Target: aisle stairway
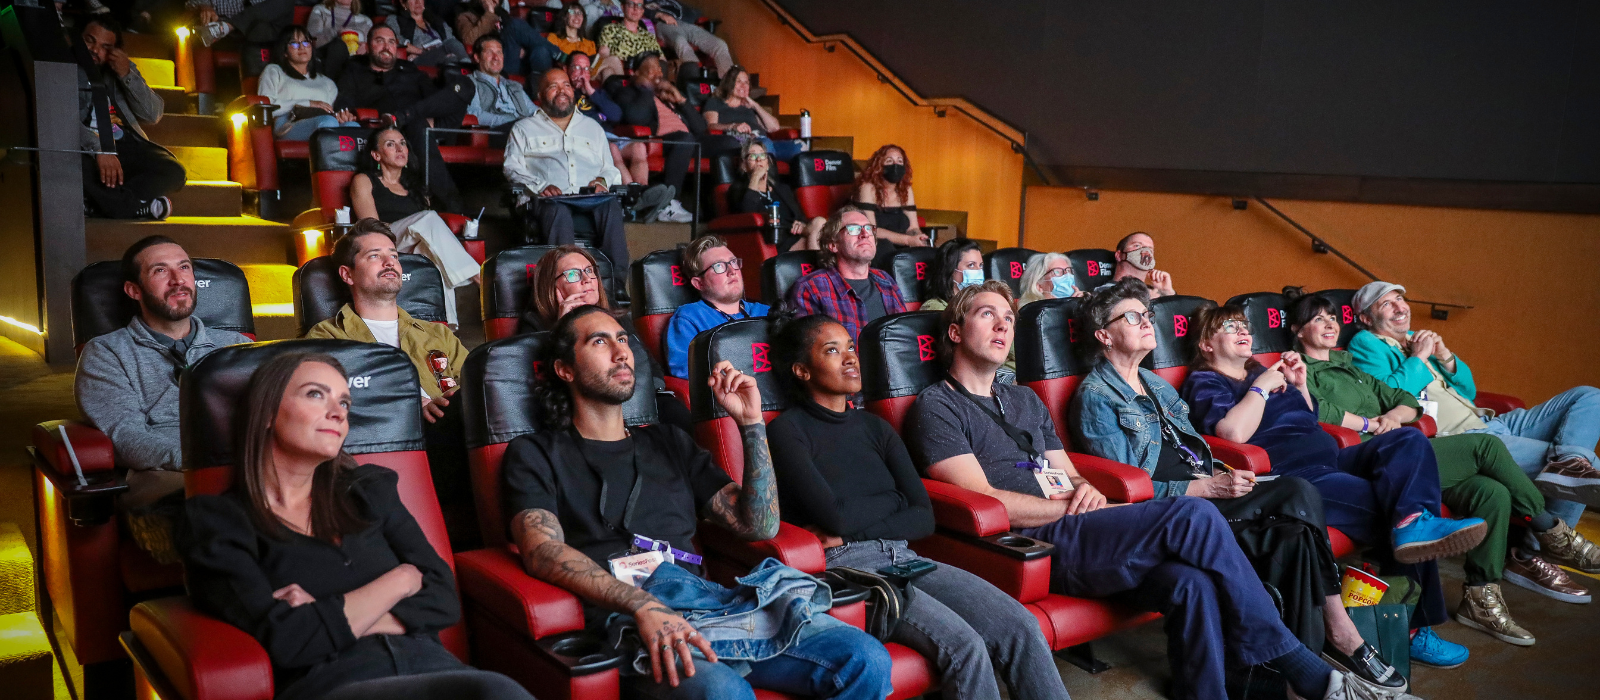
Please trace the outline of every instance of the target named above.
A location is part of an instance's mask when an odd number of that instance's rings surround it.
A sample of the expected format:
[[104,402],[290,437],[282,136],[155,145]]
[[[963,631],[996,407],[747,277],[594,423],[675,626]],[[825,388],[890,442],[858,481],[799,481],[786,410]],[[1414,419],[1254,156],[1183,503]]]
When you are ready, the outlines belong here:
[[5,689],[0,695],[18,700],[46,700],[54,694],[52,650],[36,611],[34,560],[17,525],[7,522],[0,524],[0,688]]

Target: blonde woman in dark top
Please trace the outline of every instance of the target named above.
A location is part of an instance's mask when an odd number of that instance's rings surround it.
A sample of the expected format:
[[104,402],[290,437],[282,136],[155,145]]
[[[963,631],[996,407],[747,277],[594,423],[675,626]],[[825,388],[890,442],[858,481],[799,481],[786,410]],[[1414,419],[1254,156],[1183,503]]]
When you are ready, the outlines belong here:
[[509,677],[467,667],[442,645],[437,634],[459,621],[460,607],[451,571],[399,498],[397,473],[382,467],[358,464],[342,448],[349,431],[350,396],[345,369],[332,356],[292,352],[275,358],[256,371],[247,390],[245,429],[238,439],[237,472],[227,493],[192,497],[186,502],[187,522],[182,541],[188,589],[198,607],[256,637],[272,661],[277,700],[422,700],[464,698],[528,700],[532,697]]

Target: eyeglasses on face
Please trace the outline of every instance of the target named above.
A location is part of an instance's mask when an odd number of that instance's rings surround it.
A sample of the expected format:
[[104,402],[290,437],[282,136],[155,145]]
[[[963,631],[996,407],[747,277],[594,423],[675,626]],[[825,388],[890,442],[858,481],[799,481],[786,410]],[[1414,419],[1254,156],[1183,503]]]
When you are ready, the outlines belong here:
[[875,236],[876,226],[872,224],[848,224],[841,227],[841,231],[847,235],[854,237],[864,235]]
[[568,283],[577,283],[596,278],[596,273],[593,267],[589,267],[568,269],[560,273],[560,279]]
[[742,269],[742,258],[734,258],[724,261],[719,261],[708,266],[700,274],[703,276],[709,273],[720,274],[725,274]]
[[1115,321],[1119,319],[1124,321],[1131,326],[1139,326],[1143,324],[1152,322],[1154,314],[1148,310],[1143,311],[1129,311],[1114,317],[1108,322],[1107,327],[1114,325]]
[[746,161],[761,161],[767,159],[767,154],[763,152],[756,153],[749,153],[744,156]]
[[311,48],[313,47],[313,43],[309,41],[296,41],[287,43],[287,47],[293,49],[300,49]]
[[1231,334],[1250,334],[1251,330],[1250,325],[1246,321],[1235,319],[1229,319],[1222,322],[1220,328],[1221,332]]

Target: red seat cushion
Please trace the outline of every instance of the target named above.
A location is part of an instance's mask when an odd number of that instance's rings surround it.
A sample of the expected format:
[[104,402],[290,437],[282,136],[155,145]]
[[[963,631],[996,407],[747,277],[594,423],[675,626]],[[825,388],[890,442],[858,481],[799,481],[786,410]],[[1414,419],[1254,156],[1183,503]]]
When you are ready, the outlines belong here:
[[1159,617],[1158,613],[1138,611],[1106,600],[1079,598],[1053,594],[1028,606],[1040,620],[1053,649],[1062,649],[1091,641],[1111,633],[1143,624]]
[[279,140],[274,143],[278,159],[309,159],[309,142],[305,141],[289,141]]

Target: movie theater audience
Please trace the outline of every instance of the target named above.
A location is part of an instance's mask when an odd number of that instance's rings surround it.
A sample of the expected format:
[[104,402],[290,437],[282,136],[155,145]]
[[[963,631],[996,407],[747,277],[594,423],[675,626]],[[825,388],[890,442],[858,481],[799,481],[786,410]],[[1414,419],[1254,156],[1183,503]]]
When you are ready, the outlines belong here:
[[[1412,627],[1427,627],[1445,622],[1444,599],[1436,559],[1461,554],[1480,544],[1489,529],[1481,518],[1443,519],[1440,515],[1440,469],[1422,432],[1405,426],[1392,414],[1373,425],[1374,439],[1343,449],[1317,425],[1316,403],[1307,387],[1307,367],[1300,356],[1290,350],[1273,367],[1264,367],[1251,358],[1252,337],[1242,309],[1228,305],[1201,310],[1190,326],[1195,345],[1191,372],[1182,389],[1183,402],[1173,402],[1178,394],[1152,372],[1140,372],[1155,404],[1177,409],[1161,416],[1162,433],[1170,422],[1180,434],[1198,432],[1264,448],[1279,479],[1311,484],[1321,496],[1325,523],[1376,552],[1384,574],[1409,576],[1422,585],[1422,598],[1412,619]],[[1129,326],[1113,315],[1105,366],[1119,367],[1142,358],[1144,353],[1128,353],[1129,348],[1154,347],[1154,335],[1138,337],[1146,325]],[[1153,479],[1172,488],[1185,487],[1156,455],[1123,454],[1154,470]],[[1097,300],[1121,290],[1142,290],[1141,282],[1126,279],[1092,297]],[[1204,456],[1210,453],[1203,442],[1189,447]],[[1191,493],[1206,485],[1199,480],[1186,482]],[[1133,310],[1138,299],[1131,298],[1121,304]],[[1160,453],[1169,452],[1165,439]],[[1339,605],[1325,607],[1330,614]],[[1247,479],[1252,475],[1232,472]]]
[[171,152],[150,140],[140,125],[158,123],[164,110],[162,98],[152,90],[124,49],[121,28],[103,14],[86,19],[79,37],[93,65],[78,67],[79,85],[101,84],[106,99],[101,100],[93,89],[78,90],[78,110],[81,127],[77,148],[96,153],[82,155],[83,188],[90,214],[108,218],[163,220],[172,213],[172,203],[169,196],[185,186],[186,170]]
[[889,641],[904,644],[936,662],[946,697],[998,699],[997,669],[1011,698],[1067,698],[1049,647],[1031,611],[975,574],[952,566],[934,564],[907,547],[907,541],[923,539],[934,532],[933,508],[904,443],[884,419],[850,406],[851,399],[863,390],[856,347],[843,326],[826,316],[812,315],[786,322],[773,337],[774,365],[783,374],[796,404],[768,425],[783,519],[813,532],[823,543],[828,568],[849,567],[870,572],[897,565],[924,564],[934,568],[907,583],[907,603]]
[[125,294],[137,302],[139,311],[125,327],[87,341],[80,354],[73,386],[77,404],[89,422],[112,441],[117,466],[126,468],[127,491],[119,498],[119,515],[137,543],[163,563],[177,560],[170,531],[183,490],[182,459],[179,426],[179,378],[181,371],[219,347],[252,342],[250,338],[237,332],[207,328],[201,319],[193,315],[199,297],[192,262],[183,248],[169,237],[154,235],[138,240],[124,252],[120,266]]
[[1077,287],[1071,262],[1064,254],[1052,252],[1033,254],[1026,262],[1020,284],[1022,290],[1018,303],[1019,308],[1038,300],[1087,296],[1087,292]]
[[597,53],[597,47],[594,41],[587,36],[586,25],[586,11],[582,4],[574,3],[565,6],[565,10],[558,16],[557,22],[546,36],[547,40],[562,52],[569,55],[580,52],[591,57]]
[[696,154],[695,143],[702,143],[702,157],[711,157],[723,151],[739,149],[738,142],[729,136],[709,134],[703,117],[666,76],[659,54],[647,53],[637,56],[631,61],[630,76],[626,80],[619,78],[608,80],[605,86],[611,97],[622,109],[622,124],[649,127],[655,138],[665,141],[662,180],[672,191],[671,203],[657,211],[656,220],[672,223],[689,223],[694,216],[682,206],[681,198],[685,191],[684,184]]
[[[1466,553],[1464,592],[1457,616],[1463,623],[1516,645],[1532,644],[1535,638],[1513,620],[1498,587],[1501,578],[1564,602],[1589,602],[1589,591],[1539,554],[1510,545],[1511,523],[1526,523],[1542,550],[1580,561],[1594,557],[1597,548],[1546,509],[1545,498],[1516,463],[1503,443],[1490,434],[1472,433],[1436,437],[1430,440],[1438,465],[1442,500],[1454,512],[1484,519],[1488,529],[1484,541]],[[1357,429],[1379,418],[1408,422],[1421,416],[1420,405],[1409,393],[1393,388],[1355,367],[1349,352],[1336,349],[1341,328],[1333,302],[1316,295],[1302,295],[1290,303],[1289,323],[1304,354],[1308,386],[1320,421]]]
[[515,17],[505,12],[498,0],[471,0],[463,5],[455,20],[456,32],[462,44],[474,46],[481,37],[493,35],[500,39],[504,56],[504,73],[508,76],[539,75],[557,65],[566,51],[559,49],[538,32],[526,19]]
[[228,42],[243,41],[258,44],[270,44],[282,30],[293,24],[293,8],[295,4],[292,0],[186,0],[185,5],[191,13],[199,31],[199,38],[208,47],[225,38],[230,38]]
[[279,57],[277,62],[266,66],[259,79],[257,93],[278,107],[272,113],[274,121],[274,134],[279,140],[306,141],[317,129],[359,125],[354,114],[348,109],[335,112],[332,105],[337,101],[337,85],[330,77],[318,71],[313,54],[312,38],[304,28],[290,27],[281,34],[275,54]]
[[364,6],[361,0],[324,0],[312,8],[307,21],[306,29],[313,38],[318,51],[323,51],[338,39],[347,55],[355,55],[363,53],[368,34],[373,26],[372,20],[362,12]]
[[1117,263],[1114,269],[1112,282],[1131,277],[1145,284],[1149,291],[1152,299],[1175,294],[1170,274],[1155,268],[1155,257],[1153,237],[1143,232],[1134,232],[1126,236],[1118,242],[1114,253]]
[[889,274],[871,266],[877,248],[874,225],[870,222],[869,215],[856,207],[847,205],[836,211],[827,221],[820,232],[817,268],[797,281],[789,294],[789,303],[797,315],[824,314],[837,320],[847,329],[852,339],[858,338],[861,328],[871,321],[886,315],[905,312],[907,308],[899,293],[898,286]]
[[715,67],[715,75],[727,77],[734,64],[727,42],[696,24],[703,14],[695,8],[675,0],[647,0],[645,9],[654,22],[655,29],[661,44],[672,47],[679,64],[686,68],[699,68],[700,61],[699,52],[710,57]]
[[444,298],[448,324],[456,325],[458,321],[453,289],[478,282],[479,266],[442,218],[432,208],[433,199],[424,188],[421,173],[411,164],[408,140],[398,128],[380,128],[368,139],[366,152],[368,156],[359,160],[361,170],[350,181],[350,199],[352,212],[357,219],[372,218],[387,224],[398,242],[400,252],[419,254],[429,258],[439,270],[446,288]]
[[645,12],[642,0],[621,0],[622,10],[621,21],[608,24],[601,29],[597,39],[598,53],[595,68],[596,79],[603,84],[611,77],[623,73],[629,59],[648,53],[661,55],[662,49],[655,33],[653,23],[644,17]]
[[[1172,672],[1168,695],[1174,698],[1224,698],[1226,667],[1269,663],[1286,678],[1292,698],[1337,698],[1412,697],[1392,691],[1376,691],[1352,673],[1335,671],[1291,634],[1216,505],[1200,498],[1168,497],[1163,489],[1153,501],[1114,507],[1071,465],[1044,403],[1029,389],[994,382],[1012,342],[1015,318],[1009,286],[997,280],[957,291],[940,317],[939,357],[947,372],[945,378],[921,391],[904,428],[913,457],[926,476],[997,498],[1006,508],[1014,532],[1055,544],[1051,562],[1052,589],[1068,595],[1118,600],[1135,608],[1163,612]],[[1044,492],[1051,477],[1063,485]]]
[[777,201],[779,217],[777,229],[786,232],[779,239],[776,246],[778,252],[797,250],[817,250],[820,232],[827,219],[823,217],[815,217],[807,221],[792,188],[779,177],[772,154],[760,140],[746,141],[740,152],[739,169],[744,178],[734,178],[726,194],[729,213],[755,213],[769,215],[772,202]]
[[664,341],[669,375],[687,379],[689,347],[695,336],[704,331],[734,320],[768,316],[768,305],[744,299],[743,261],[732,252],[720,236],[706,235],[695,239],[682,252],[682,274],[700,294],[700,300],[678,307],[669,321]]
[[400,46],[404,51],[407,59],[419,66],[435,66],[460,62],[467,60],[466,48],[444,20],[427,7],[427,0],[403,0],[403,12],[389,15],[388,23],[396,29]]
[[466,666],[442,645],[437,634],[460,620],[461,607],[450,566],[442,559],[402,501],[396,472],[376,465],[361,465],[342,449],[350,428],[351,394],[345,369],[333,356],[285,352],[255,370],[242,401],[243,431],[236,439],[235,477],[226,493],[188,498],[181,540],[187,588],[197,607],[248,633],[260,642],[271,662],[278,700],[450,700],[461,698],[532,700],[526,690],[507,676]]
[[889,144],[878,148],[858,175],[852,203],[866,212],[876,227],[877,249],[874,259],[874,266],[887,267],[897,247],[914,247],[931,245],[919,227],[915,196],[912,186],[912,169],[904,150],[896,145]]
[[[501,475],[504,500],[512,517],[508,527],[528,575],[577,595],[583,601],[586,626],[600,631],[610,613],[621,613],[617,624],[630,625],[648,648],[648,675],[627,668],[621,680],[630,693],[665,699],[751,697],[752,687],[830,698],[882,698],[890,694],[890,658],[883,646],[869,635],[803,603],[770,610],[772,598],[751,598],[740,611],[760,610],[777,625],[800,630],[792,638],[760,625],[721,626],[714,637],[700,634],[687,620],[711,596],[722,602],[735,593],[698,580],[701,570],[693,539],[702,517],[748,541],[775,537],[779,528],[778,496],[756,380],[725,361],[710,369],[710,393],[740,427],[744,470],[737,484],[682,430],[661,424],[626,428],[621,405],[634,393],[634,358],[624,329],[602,307],[581,306],[564,316],[554,327],[536,393],[546,429],[517,437],[506,449]],[[658,561],[644,585],[636,588],[608,572],[613,560],[631,551],[635,534],[670,548],[674,561]],[[760,566],[754,574],[774,582],[808,577],[773,562]],[[631,482],[633,495],[620,502],[601,497],[607,484],[624,493]],[[754,641],[778,653],[765,659],[749,653]],[[637,498],[644,482],[651,484],[649,498]],[[612,525],[629,522],[627,531]],[[634,502],[624,509],[611,504]]]

